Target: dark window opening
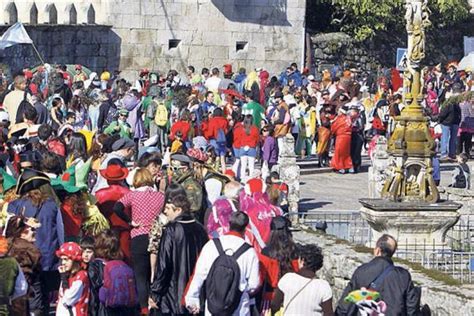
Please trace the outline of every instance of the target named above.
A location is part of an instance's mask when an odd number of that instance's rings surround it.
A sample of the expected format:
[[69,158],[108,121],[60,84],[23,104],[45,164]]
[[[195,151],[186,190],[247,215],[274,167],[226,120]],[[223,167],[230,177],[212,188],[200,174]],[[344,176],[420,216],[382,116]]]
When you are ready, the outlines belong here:
[[179,45],[181,41],[180,39],[170,39],[168,45],[168,49],[170,50],[174,48],[177,48]]
[[237,41],[236,44],[236,51],[239,52],[237,51],[242,51],[246,50],[248,43],[249,42],[243,41]]

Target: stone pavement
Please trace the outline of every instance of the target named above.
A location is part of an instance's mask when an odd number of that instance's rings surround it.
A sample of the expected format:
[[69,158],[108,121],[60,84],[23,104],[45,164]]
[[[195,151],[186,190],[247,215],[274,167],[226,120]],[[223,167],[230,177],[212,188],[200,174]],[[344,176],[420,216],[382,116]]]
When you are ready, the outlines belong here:
[[[361,206],[358,202],[359,199],[368,197],[368,180],[367,165],[365,165],[362,172],[355,174],[347,174],[341,175],[333,172],[316,174],[302,175],[300,185],[300,199],[299,208],[300,212],[309,210],[314,211],[353,211],[358,210]],[[447,186],[451,180],[451,172],[456,164],[444,163],[441,166],[441,186]],[[471,173],[474,171],[474,161],[470,161]]]

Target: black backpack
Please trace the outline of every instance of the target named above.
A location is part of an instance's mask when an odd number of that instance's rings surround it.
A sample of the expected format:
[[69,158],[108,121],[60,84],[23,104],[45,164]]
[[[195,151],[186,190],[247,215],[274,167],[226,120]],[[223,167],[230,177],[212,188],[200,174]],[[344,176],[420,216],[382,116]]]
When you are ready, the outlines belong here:
[[211,267],[205,283],[206,295],[209,312],[213,315],[222,315],[220,316],[232,315],[234,311],[238,308],[242,294],[239,288],[240,280],[240,267],[238,266],[237,259],[245,252],[252,247],[249,244],[245,243],[232,255],[227,255],[225,252],[219,239],[215,238],[213,240],[218,251],[219,255],[214,262]]

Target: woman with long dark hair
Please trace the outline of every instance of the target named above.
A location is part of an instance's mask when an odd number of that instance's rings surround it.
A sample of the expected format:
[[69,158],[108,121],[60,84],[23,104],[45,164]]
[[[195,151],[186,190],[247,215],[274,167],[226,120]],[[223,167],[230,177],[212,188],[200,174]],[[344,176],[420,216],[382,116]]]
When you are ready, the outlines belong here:
[[86,139],[84,135],[80,133],[74,132],[71,136],[70,141],[68,145],[67,151],[68,153],[67,164],[66,168],[73,166],[79,167],[86,162],[88,156],[87,153],[87,146]]
[[269,241],[259,257],[260,262],[263,267],[262,272],[263,270],[264,279],[261,308],[265,312],[270,310],[270,304],[274,295],[274,290],[277,286],[280,279],[283,275],[289,272],[293,272],[296,264],[292,261],[296,258],[296,244],[294,243],[290,229],[290,223],[288,219],[281,216],[273,217],[270,227],[271,229]]
[[239,139],[240,149],[239,154],[240,152],[241,167],[240,178],[244,180],[247,176],[246,170],[248,165],[249,172],[248,176],[253,177],[256,155],[257,153],[256,148],[258,144],[260,136],[259,134],[259,130],[253,123],[253,119],[252,115],[245,115],[243,122],[243,128],[239,129],[234,132],[234,138]]

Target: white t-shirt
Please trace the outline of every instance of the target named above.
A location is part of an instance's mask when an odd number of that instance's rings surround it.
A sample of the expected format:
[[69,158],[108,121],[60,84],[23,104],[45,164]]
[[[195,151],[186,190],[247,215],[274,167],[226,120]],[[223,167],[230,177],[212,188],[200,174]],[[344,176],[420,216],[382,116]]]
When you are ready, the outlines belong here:
[[[332,291],[328,282],[320,279],[313,279],[307,286],[306,284],[311,280],[296,273],[287,273],[279,280],[278,287],[284,294],[284,301],[285,315],[323,315],[321,304],[332,298]],[[297,293],[306,285],[306,286],[298,295]],[[289,306],[287,304],[292,300]]]

